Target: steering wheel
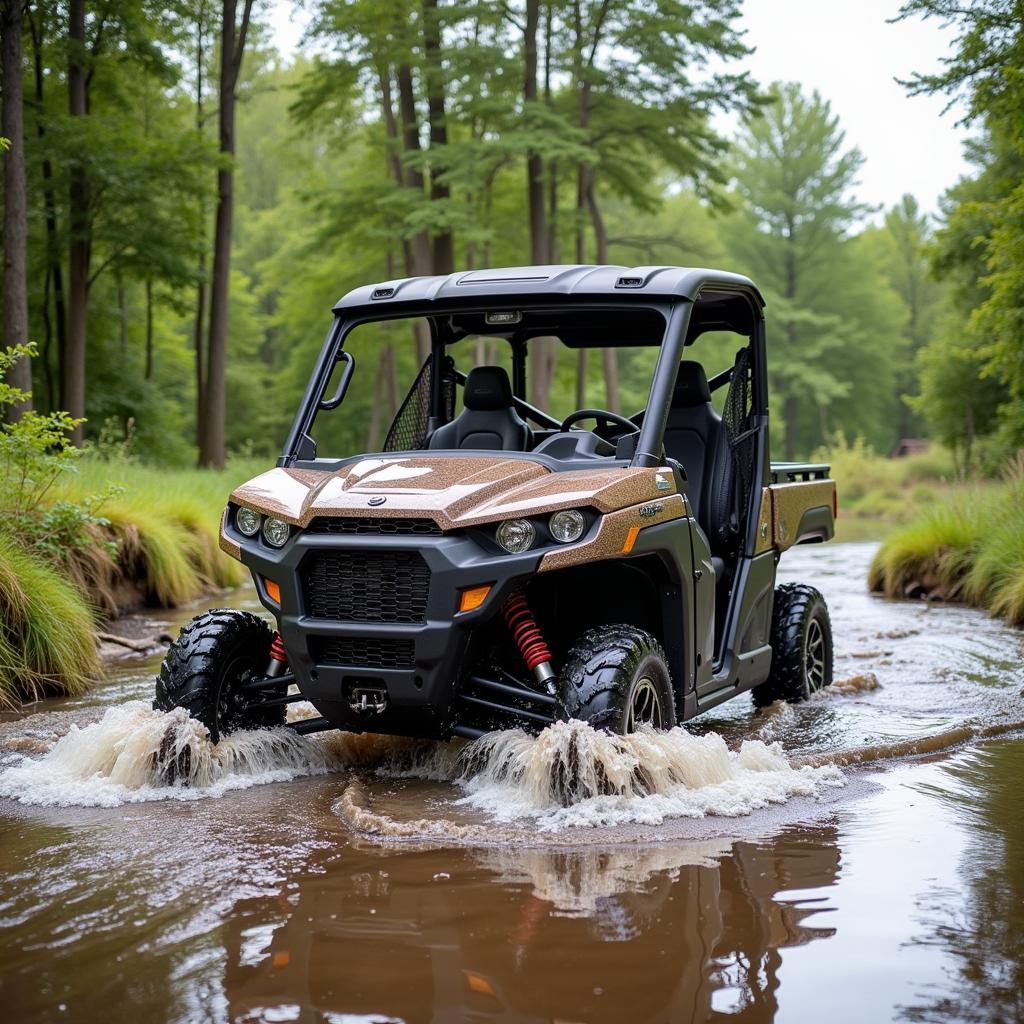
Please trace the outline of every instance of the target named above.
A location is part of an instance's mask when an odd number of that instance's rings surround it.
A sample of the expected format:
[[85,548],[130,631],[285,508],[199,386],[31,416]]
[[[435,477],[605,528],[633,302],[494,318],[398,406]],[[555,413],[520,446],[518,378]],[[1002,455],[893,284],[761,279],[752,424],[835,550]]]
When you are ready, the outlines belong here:
[[613,424],[619,426],[627,433],[635,433],[638,428],[636,424],[626,417],[610,411],[596,408],[586,408],[570,413],[563,421],[560,427],[561,432],[569,431],[574,424],[581,420],[594,418],[597,422],[598,429],[593,432],[605,440],[611,440],[611,434],[609,427]]

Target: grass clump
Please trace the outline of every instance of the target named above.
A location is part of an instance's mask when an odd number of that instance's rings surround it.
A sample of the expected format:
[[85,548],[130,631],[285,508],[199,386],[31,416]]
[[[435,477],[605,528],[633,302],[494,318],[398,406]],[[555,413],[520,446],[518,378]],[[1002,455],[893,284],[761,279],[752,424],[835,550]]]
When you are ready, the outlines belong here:
[[59,499],[77,503],[90,493],[111,493],[101,507],[107,530],[116,547],[107,576],[107,586],[98,588],[97,598],[107,609],[115,601],[117,580],[136,581],[144,588],[148,602],[169,607],[195,599],[212,588],[235,587],[244,581],[245,569],[219,549],[220,515],[232,488],[259,470],[239,464],[221,472],[164,469],[127,462],[87,458],[80,461],[75,472],[62,479],[55,489]]
[[75,695],[85,692],[100,672],[94,633],[93,614],[74,585],[56,569],[26,550],[15,538],[0,532],[0,620],[4,627],[0,634],[0,707],[13,707],[22,699],[32,700],[56,693]]
[[869,573],[869,587],[892,597],[931,596],[964,601],[983,608],[1015,625],[1024,624],[1024,460],[1019,458],[1003,483],[969,488],[950,494],[929,507],[913,521],[893,531],[878,550]]

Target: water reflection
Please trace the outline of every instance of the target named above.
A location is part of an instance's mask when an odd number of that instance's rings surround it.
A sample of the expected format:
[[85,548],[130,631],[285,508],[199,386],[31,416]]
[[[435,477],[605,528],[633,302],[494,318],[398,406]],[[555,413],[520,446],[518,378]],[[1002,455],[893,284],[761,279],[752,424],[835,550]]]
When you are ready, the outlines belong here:
[[517,1021],[688,1021],[701,1020],[770,1021],[776,1013],[781,950],[831,935],[831,929],[804,922],[827,898],[787,900],[787,889],[828,889],[838,876],[840,859],[834,828],[821,827],[758,843],[738,842],[725,857],[722,843],[620,850],[429,853],[422,851],[392,853],[384,861],[370,857],[354,871],[315,872],[293,880],[294,890],[276,897],[239,900],[227,917],[224,986],[231,1020],[256,1021],[283,1013],[290,1019],[321,1021],[346,1013],[369,1020],[456,1021],[496,1018]]
[[968,840],[959,868],[961,891],[952,894],[946,887],[932,887],[918,902],[921,931],[909,944],[942,949],[949,963],[944,980],[921,992],[918,999],[902,1008],[902,1018],[912,1021],[999,1022],[1024,1020],[1024,808],[1020,795],[1020,781],[1024,774],[1024,743],[999,740],[943,764],[948,783],[918,787],[949,806],[964,825]]

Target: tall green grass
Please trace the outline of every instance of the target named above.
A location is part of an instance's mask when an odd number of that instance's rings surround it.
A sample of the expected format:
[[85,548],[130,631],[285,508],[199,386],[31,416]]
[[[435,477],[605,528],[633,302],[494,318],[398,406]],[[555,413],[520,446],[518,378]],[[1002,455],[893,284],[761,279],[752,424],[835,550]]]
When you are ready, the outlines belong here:
[[75,586],[53,567],[28,552],[16,539],[0,532],[0,658],[0,707],[12,707],[22,700],[34,700],[53,693],[76,695],[85,691],[100,672],[95,639],[93,614]]
[[1018,464],[1004,483],[960,489],[926,508],[915,520],[891,532],[878,551],[869,572],[869,586],[890,596],[903,596],[918,589],[977,605],[1015,625],[1024,624],[1024,466]]
[[236,586],[245,580],[243,567],[220,551],[218,543],[221,514],[229,494],[236,485],[267,467],[263,465],[237,464],[221,472],[164,469],[129,463],[82,459],[75,473],[66,475],[53,490],[53,500],[79,501],[117,486],[120,490],[102,504],[98,513],[110,522],[109,531],[119,548],[110,568],[104,575],[106,586],[99,582],[94,599],[108,611],[118,582],[140,583],[150,603],[167,607],[193,600],[209,589]]

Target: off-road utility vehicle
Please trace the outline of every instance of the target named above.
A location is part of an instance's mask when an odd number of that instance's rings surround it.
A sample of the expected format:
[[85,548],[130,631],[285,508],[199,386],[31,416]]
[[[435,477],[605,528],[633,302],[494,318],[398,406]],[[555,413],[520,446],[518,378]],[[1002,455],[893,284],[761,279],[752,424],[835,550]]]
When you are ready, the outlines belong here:
[[[833,535],[837,496],[826,465],[770,463],[763,300],[750,279],[718,271],[669,267],[541,266],[392,281],[353,290],[341,300],[277,467],[234,490],[223,516],[221,546],[250,569],[261,601],[277,622],[276,632],[260,617],[241,611],[211,611],[192,621],[170,648],[156,685],[157,708],[186,707],[217,738],[231,730],[283,724],[288,703],[309,700],[322,716],[290,723],[299,733],[331,728],[437,738],[468,737],[511,726],[537,731],[558,719],[577,718],[619,733],[644,725],[666,729],[751,688],[756,702],[803,699],[833,679],[829,613],[819,592],[804,585],[774,585],[780,554],[793,544],[828,540]],[[318,448],[319,428],[343,403],[356,367],[348,341],[353,332],[396,338],[394,322],[416,320],[426,357],[379,451],[342,457]],[[549,360],[559,345],[572,351],[615,348],[634,376],[646,364],[651,383],[645,407],[630,417],[602,408],[580,408],[559,419],[529,402],[527,364],[532,352]],[[685,351],[707,333],[732,335],[728,364],[711,378]],[[727,387],[721,414],[711,396]],[[375,367],[365,394],[378,393]]]

